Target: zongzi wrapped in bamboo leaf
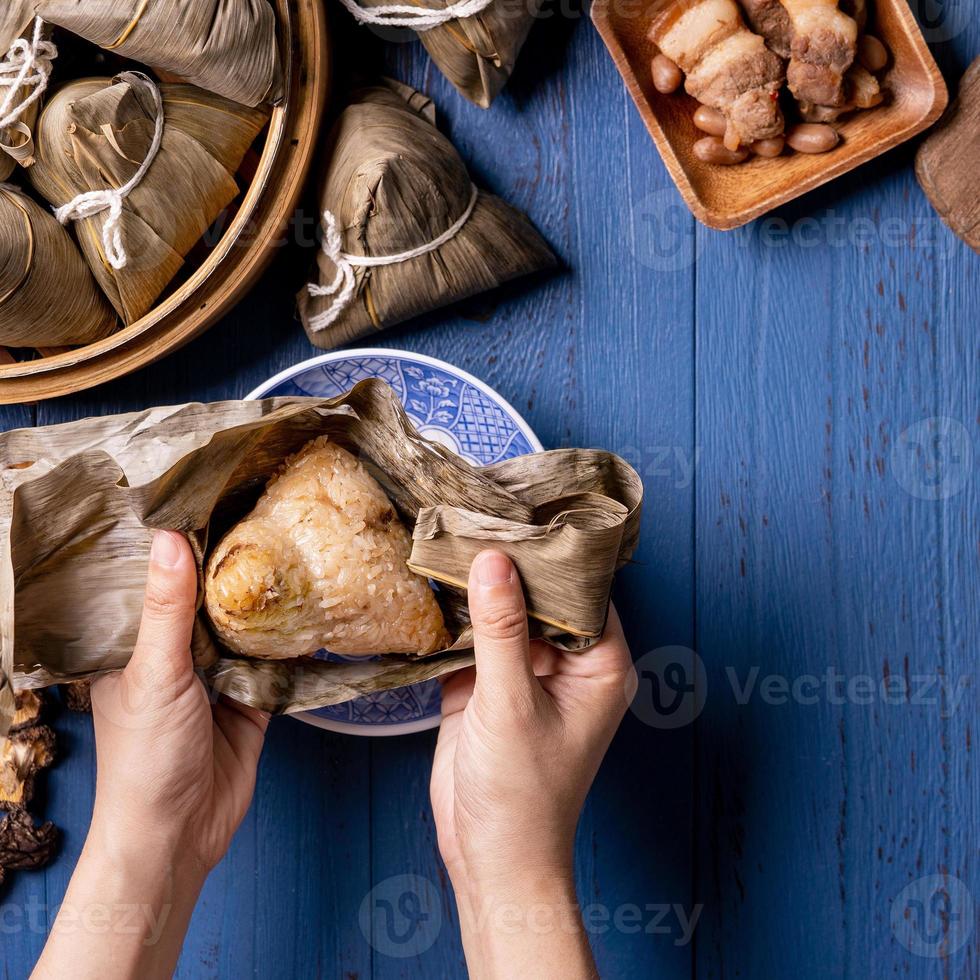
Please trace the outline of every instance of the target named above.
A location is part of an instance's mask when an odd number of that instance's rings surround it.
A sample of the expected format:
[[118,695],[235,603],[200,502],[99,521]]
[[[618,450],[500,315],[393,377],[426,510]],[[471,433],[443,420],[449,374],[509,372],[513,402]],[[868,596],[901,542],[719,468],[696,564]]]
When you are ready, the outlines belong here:
[[[35,188],[57,209],[75,221],[80,245],[99,283],[126,325],[146,314],[183,265],[183,259],[225,207],[240,193],[234,175],[268,118],[266,110],[249,108],[187,84],[156,84],[138,73],[125,73],[114,79],[87,79],[71,83],[55,93],[39,119],[36,134],[37,161],[28,173]],[[120,199],[119,215],[113,216],[112,201]],[[90,206],[92,198],[102,210]]]
[[33,7],[34,0],[4,0],[0,5],[0,51],[6,52],[16,40],[20,36],[26,31],[34,18]]
[[459,5],[426,0],[413,7],[390,0],[342,0],[343,4],[359,23],[383,27],[405,27],[415,30],[436,65],[461,94],[483,108],[488,108],[510,78],[520,52],[543,5],[543,0],[471,0],[463,5],[469,10],[459,10]]
[[544,0],[494,0],[480,14],[450,22],[420,34],[420,39],[435,63],[459,92],[479,106],[487,109],[510,79],[521,50],[540,11]]
[[38,206],[33,200],[11,185],[0,184],[0,344],[13,347],[64,346],[87,344],[108,336],[117,328],[117,318],[97,286],[88,267],[73,240],[49,212]]
[[34,10],[47,22],[64,28],[95,44],[130,59],[176,74],[184,81],[251,107],[280,100],[282,93],[282,77],[277,43],[275,14],[269,0],[91,0],[34,0]]
[[359,460],[325,436],[309,444],[287,462],[268,487],[253,511],[226,535],[210,558],[205,583],[206,608],[219,638],[234,651],[249,656],[274,659],[306,656],[326,647],[333,653],[356,655],[387,653],[431,654],[452,644],[437,602],[426,580],[408,570],[411,540],[388,497]]
[[555,267],[555,256],[524,214],[498,198],[477,190],[455,148],[435,127],[432,104],[424,95],[395,82],[360,91],[342,114],[331,135],[331,152],[320,198],[324,217],[324,247],[318,259],[318,281],[301,291],[297,300],[302,320],[312,343],[328,349],[363,337],[423,313],[485,291],[521,276]]
[[[6,53],[0,60],[0,181],[8,180],[17,165],[30,166],[34,161],[33,127],[41,108],[41,98],[47,88],[57,50],[50,40],[50,32],[41,20],[37,20],[5,49]],[[0,23],[0,37],[5,28]]]

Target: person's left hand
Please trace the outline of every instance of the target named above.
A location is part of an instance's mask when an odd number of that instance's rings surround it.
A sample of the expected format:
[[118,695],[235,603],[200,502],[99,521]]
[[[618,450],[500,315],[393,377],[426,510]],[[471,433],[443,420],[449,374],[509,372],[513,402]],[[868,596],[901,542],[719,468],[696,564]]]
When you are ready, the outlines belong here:
[[213,707],[206,688],[194,672],[190,648],[195,612],[197,572],[188,541],[180,534],[159,531],[153,541],[144,608],[139,636],[132,658],[125,670],[99,678],[92,687],[98,767],[94,828],[116,848],[139,851],[154,845],[192,860],[205,875],[222,859],[251,802],[269,716],[222,697]]

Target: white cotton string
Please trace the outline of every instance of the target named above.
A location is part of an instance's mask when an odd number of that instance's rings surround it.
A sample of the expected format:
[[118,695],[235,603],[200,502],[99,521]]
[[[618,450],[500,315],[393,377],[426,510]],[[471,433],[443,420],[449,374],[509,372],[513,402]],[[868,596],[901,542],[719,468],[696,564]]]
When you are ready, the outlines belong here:
[[56,217],[63,226],[72,220],[84,220],[108,210],[109,215],[103,226],[102,237],[105,256],[114,270],[122,270],[127,266],[128,258],[122,240],[120,224],[124,202],[145,177],[160,149],[164,133],[165,115],[162,96],[158,87],[146,76],[129,72],[129,77],[145,86],[152,96],[155,109],[155,128],[152,143],[144,160],[130,180],[118,189],[108,189],[83,193],[54,211]]
[[354,0],[340,0],[343,5],[359,23],[376,26],[410,28],[418,32],[424,32],[456,19],[463,19],[480,13],[488,7],[493,0],[459,0],[443,8],[430,8],[404,4],[388,4],[367,8],[363,7]]
[[449,229],[434,240],[421,246],[398,254],[385,256],[367,256],[345,253],[336,217],[331,211],[325,211],[323,215],[323,237],[322,250],[335,266],[337,271],[334,281],[330,285],[308,284],[309,295],[315,297],[335,296],[334,301],[328,309],[309,320],[309,328],[316,332],[325,329],[334,323],[353,298],[356,284],[354,267],[370,268],[396,265],[432,252],[456,237],[470,218],[478,201],[479,195],[477,188],[473,185],[469,203],[463,214]]
[[[44,21],[38,16],[34,22],[34,29],[31,39],[21,38],[15,40],[0,65],[0,85],[8,91],[0,103],[0,131],[16,124],[30,106],[39,100],[47,89],[52,69],[52,61],[59,56],[56,46],[43,37]],[[33,89],[28,96],[17,102],[18,95],[23,88]]]

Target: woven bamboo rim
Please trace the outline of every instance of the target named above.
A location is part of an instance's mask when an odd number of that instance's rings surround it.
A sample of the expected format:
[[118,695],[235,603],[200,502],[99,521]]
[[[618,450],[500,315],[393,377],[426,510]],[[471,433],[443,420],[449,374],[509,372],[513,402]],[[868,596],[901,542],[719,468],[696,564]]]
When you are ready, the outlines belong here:
[[41,348],[28,353],[29,360],[19,360],[9,349],[0,346],[0,404],[32,402],[57,397],[88,389],[132,372],[159,359],[200,335],[243,297],[271,261],[292,216],[312,162],[326,98],[330,60],[325,15],[321,0],[275,0],[281,34],[286,91],[282,104],[274,108],[255,174],[228,229],[198,269],[177,289],[146,316],[102,341],[76,348]]

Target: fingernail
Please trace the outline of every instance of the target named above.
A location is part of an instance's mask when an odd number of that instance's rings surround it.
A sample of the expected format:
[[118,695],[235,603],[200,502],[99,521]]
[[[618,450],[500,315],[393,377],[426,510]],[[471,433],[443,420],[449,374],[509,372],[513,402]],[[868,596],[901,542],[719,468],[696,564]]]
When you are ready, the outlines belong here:
[[508,583],[512,580],[514,568],[509,558],[498,552],[485,552],[477,557],[477,575],[479,583],[483,586],[490,587]]
[[172,568],[176,566],[181,556],[181,549],[176,534],[172,532],[158,531],[152,541],[150,557],[153,562],[167,568]]

